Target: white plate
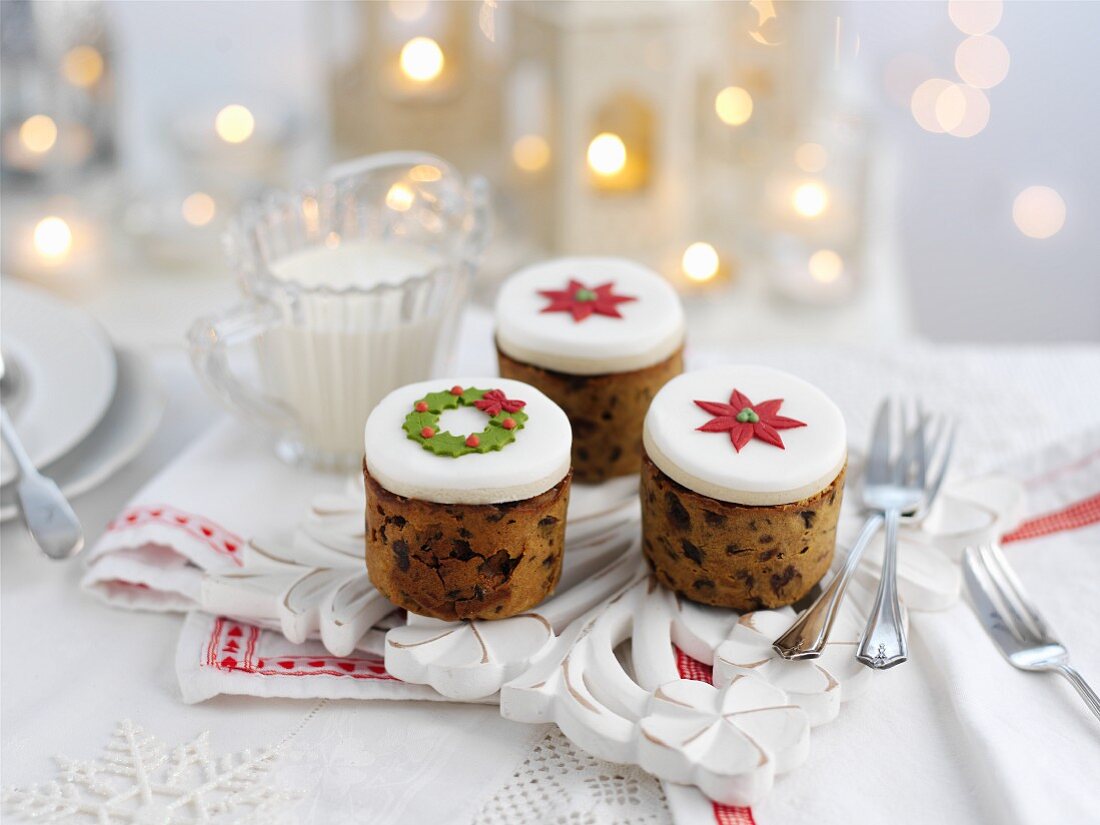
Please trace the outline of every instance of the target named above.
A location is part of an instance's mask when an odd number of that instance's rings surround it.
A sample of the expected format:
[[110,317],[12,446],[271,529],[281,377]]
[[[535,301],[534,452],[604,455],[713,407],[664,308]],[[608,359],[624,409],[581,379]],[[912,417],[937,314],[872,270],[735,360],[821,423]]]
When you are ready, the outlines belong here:
[[[57,482],[65,494],[71,498],[89,490],[101,483],[136,456],[156,431],[165,408],[164,393],[148,365],[137,353],[119,349],[117,356],[117,391],[102,419],[85,440],[64,456],[41,469]],[[13,487],[0,492],[0,521],[6,521],[17,514],[13,503],[14,491]]]
[[[35,466],[41,468],[65,454],[84,439],[102,418],[115,393],[117,370],[114,353],[104,332],[87,313],[61,302],[42,291],[4,278],[0,300],[2,337],[1,344],[5,360],[18,375],[21,387],[16,390],[21,401],[11,413],[21,440]],[[0,483],[6,484],[16,476],[14,462],[4,448]]]

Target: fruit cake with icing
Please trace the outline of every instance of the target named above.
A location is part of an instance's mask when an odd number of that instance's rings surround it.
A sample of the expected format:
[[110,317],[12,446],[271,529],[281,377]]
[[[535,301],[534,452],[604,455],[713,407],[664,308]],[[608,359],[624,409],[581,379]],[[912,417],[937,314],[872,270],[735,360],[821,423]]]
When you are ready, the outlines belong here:
[[503,285],[496,304],[496,344],[501,375],[530,383],[543,391],[565,410],[573,427],[573,466],[577,482],[595,483],[639,472],[641,465],[641,433],[643,417],[654,395],[669,379],[681,373],[684,336],[684,314],[676,292],[667,281],[648,268],[618,257],[561,258],[524,268]]
[[446,620],[506,618],[534,607],[554,589],[560,576],[571,474],[570,463],[571,427],[562,409],[532,386],[502,378],[464,378],[416,383],[394,390],[374,408],[365,425],[366,561],[371,582],[393,603],[415,613]]
[[644,551],[661,583],[697,602],[743,610],[780,607],[801,599],[826,574],[832,559],[847,462],[846,429],[839,408],[818,388],[790,374],[759,366],[722,366],[684,374],[667,383],[654,400],[644,421],[644,463],[641,480]]

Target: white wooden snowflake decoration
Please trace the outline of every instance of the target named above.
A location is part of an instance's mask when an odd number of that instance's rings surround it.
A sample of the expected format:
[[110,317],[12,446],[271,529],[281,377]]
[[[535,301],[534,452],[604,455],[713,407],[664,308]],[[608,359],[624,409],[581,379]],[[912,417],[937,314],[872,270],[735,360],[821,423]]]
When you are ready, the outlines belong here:
[[118,724],[102,758],[91,760],[73,760],[56,757],[61,776],[56,780],[23,788],[4,788],[2,798],[6,810],[29,820],[49,823],[60,822],[130,823],[134,825],[191,825],[195,823],[262,823],[266,825],[293,821],[291,810],[299,795],[269,787],[264,782],[278,754],[277,747],[218,756],[211,753],[208,731],[191,742],[171,748],[126,719]]

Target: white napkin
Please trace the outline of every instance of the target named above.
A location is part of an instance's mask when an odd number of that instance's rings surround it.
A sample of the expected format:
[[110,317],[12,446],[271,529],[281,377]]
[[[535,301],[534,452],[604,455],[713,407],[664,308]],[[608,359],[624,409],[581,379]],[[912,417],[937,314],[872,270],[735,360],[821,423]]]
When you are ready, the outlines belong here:
[[[137,494],[92,549],[82,586],[111,605],[132,609],[191,611],[198,607],[203,572],[239,568],[244,547],[255,536],[292,535],[314,495],[341,491],[347,481],[339,476],[293,469],[278,461],[266,440],[236,423],[227,421],[214,427]],[[199,702],[219,694],[310,698],[413,699],[440,698],[431,689],[398,681],[384,671],[379,633],[370,632],[352,656],[334,657],[318,642],[291,644],[280,633],[192,611],[183,626],[176,657],[177,674],[184,702]]]
[[256,534],[292,534],[314,495],[342,490],[343,477],[288,467],[274,455],[266,439],[236,422],[226,421],[213,427],[139,492],[107,529],[88,555],[89,568],[81,585],[113,605],[139,609],[185,611],[196,607],[203,570],[228,570],[239,566],[242,547]]
[[183,700],[188,703],[201,702],[221,694],[236,694],[262,697],[352,699],[411,699],[447,701],[430,687],[402,682],[386,672],[383,655],[375,651],[357,650],[348,656],[338,657],[328,652],[318,640],[294,645],[279,632],[260,628],[224,617],[216,617],[192,611],[186,618],[177,648],[176,669]]
[[[836,722],[814,729],[810,761],[777,781],[770,798],[751,809],[714,805],[693,788],[664,784],[674,821],[683,825],[801,825],[860,822],[874,809],[894,823],[1073,823],[1095,821],[1097,810],[1096,776],[1100,775],[1100,727],[1071,687],[1057,676],[1019,672],[1004,661],[964,600],[944,612],[911,612],[910,663],[875,676],[881,683],[845,708]],[[1009,469],[1028,489],[1026,519],[1005,538],[1005,552],[1036,604],[1071,652],[1072,660],[1094,687],[1100,686],[1100,601],[1096,597],[1096,582],[1100,580],[1100,431],[1047,451]]]

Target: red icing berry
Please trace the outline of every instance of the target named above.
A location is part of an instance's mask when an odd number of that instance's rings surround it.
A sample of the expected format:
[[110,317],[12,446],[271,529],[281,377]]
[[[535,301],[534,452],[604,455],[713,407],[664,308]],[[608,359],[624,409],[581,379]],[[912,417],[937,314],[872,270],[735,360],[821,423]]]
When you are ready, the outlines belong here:
[[426,426],[421,429],[420,434],[423,438],[430,438],[435,435],[435,430],[431,427]]
[[516,425],[515,420],[509,417],[504,419],[501,423],[502,427],[508,430],[514,429]]
[[475,434],[471,434],[466,438],[465,443],[467,447],[474,448],[478,447],[480,442],[479,437]]
[[451,394],[458,396],[463,394],[464,390],[462,386],[456,385],[450,389]]
[[415,404],[415,410],[418,412],[425,412],[429,410],[428,405],[425,401],[420,401]]

